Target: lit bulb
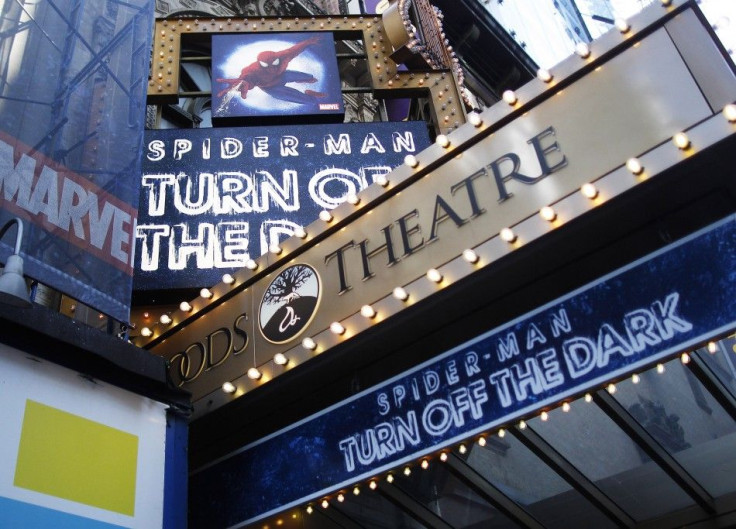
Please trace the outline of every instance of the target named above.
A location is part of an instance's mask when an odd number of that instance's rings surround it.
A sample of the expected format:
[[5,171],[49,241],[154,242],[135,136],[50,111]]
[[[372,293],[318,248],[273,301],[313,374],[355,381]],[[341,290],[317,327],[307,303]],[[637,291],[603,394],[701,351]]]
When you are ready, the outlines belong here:
[[344,502],[345,497],[344,496],[342,493],[339,493],[337,497],[337,501],[341,503]]
[[231,394],[235,393],[236,389],[235,385],[231,382],[227,381],[222,384],[222,391],[227,394]]
[[258,264],[255,260],[251,259],[248,259],[245,264],[246,267],[252,271],[256,270],[258,268]]
[[341,335],[345,333],[345,327],[339,322],[333,322],[330,324],[330,328],[331,332],[337,335]]
[[152,336],[153,333],[151,329],[147,327],[143,327],[141,330],[141,335],[144,337],[148,337]]
[[626,165],[627,169],[634,175],[640,175],[643,171],[643,167],[640,162],[637,158],[631,158],[627,160]]
[[597,197],[599,193],[595,185],[591,183],[585,183],[581,188],[581,192],[586,198],[593,199]]
[[435,141],[437,145],[438,145],[443,148],[448,148],[450,145],[450,141],[448,137],[444,135],[441,134],[437,136]]
[[330,212],[326,210],[323,210],[319,212],[319,217],[322,221],[326,222],[330,222],[333,220],[333,216]]
[[500,232],[500,237],[505,241],[509,243],[512,243],[516,241],[517,237],[513,231],[509,228],[503,228]]
[[192,308],[191,304],[185,301],[184,301],[180,303],[179,307],[181,311],[185,312],[189,312],[193,309]]
[[262,373],[255,367],[252,367],[248,369],[247,374],[248,377],[253,380],[258,380],[262,377]]
[[479,257],[475,251],[471,249],[465,249],[462,254],[464,259],[469,263],[474,264],[475,264],[479,261]]
[[589,46],[585,43],[581,42],[576,45],[575,49],[575,53],[584,59],[589,57],[591,53]]
[[723,115],[729,122],[734,123],[736,122],[736,104],[727,104],[723,109]]
[[505,430],[502,428],[498,430],[498,437],[500,438],[504,438],[506,434]]
[[373,318],[376,316],[376,312],[373,308],[372,306],[366,304],[362,306],[360,311],[361,315],[367,318]]
[[408,466],[406,466],[403,471],[403,472],[405,476],[409,476],[411,473],[411,468]]
[[280,255],[283,251],[283,249],[277,244],[271,244],[269,247],[269,252],[273,253],[275,255]]
[[303,239],[307,237],[307,233],[303,227],[299,226],[297,226],[294,231],[294,235],[298,238]]
[[312,338],[308,337],[307,337],[302,340],[302,346],[303,348],[308,350],[313,351],[317,346],[315,342]]
[[624,19],[618,18],[620,19],[616,19],[614,23],[616,27],[621,33],[625,33],[629,32],[631,28],[629,23]]
[[467,452],[467,448],[465,444],[460,444],[458,448],[458,450],[460,454],[464,454]]
[[374,178],[374,182],[378,184],[383,187],[385,187],[388,185],[389,181],[386,174],[380,174]]
[[415,168],[417,167],[419,163],[417,158],[413,155],[409,154],[410,155],[405,156],[404,161],[405,164],[411,168]]
[[688,353],[682,353],[680,358],[683,365],[685,365],[689,363],[691,359]]
[[543,421],[547,421],[549,418],[548,412],[544,411],[542,411],[540,415],[540,419]]
[[586,393],[584,397],[585,402],[589,403],[592,402],[593,399],[591,394],[590,393]]
[[661,0],[661,2],[662,6],[667,7],[671,5],[671,0]]
[[656,369],[657,373],[660,374],[664,373],[665,369],[665,366],[662,364],[657,364]]
[[288,363],[288,359],[283,353],[279,352],[274,355],[273,360],[275,364],[280,365],[282,366],[287,364]]
[[571,408],[569,403],[568,402],[564,402],[562,406],[562,411],[566,413],[570,411]]
[[360,488],[357,486],[355,486],[353,490],[353,494],[356,496],[358,496],[360,493]]
[[691,143],[687,135],[683,132],[679,132],[673,136],[673,141],[676,146],[681,150],[685,150],[690,147]]
[[329,503],[327,499],[324,499],[321,503],[321,505],[323,509],[327,509],[329,507]]
[[313,513],[313,509],[311,505],[306,508],[306,513],[311,515]]
[[405,301],[407,300],[409,296],[407,292],[404,288],[400,287],[396,287],[393,291],[393,296],[397,299],[401,301]]
[[436,269],[432,268],[427,271],[426,276],[429,280],[436,283],[440,283],[442,281],[443,277],[441,273]]
[[359,204],[360,203],[360,199],[356,194],[352,193],[347,196],[347,202],[355,206]]
[[222,282],[226,284],[231,285],[235,282],[235,278],[230,274],[229,273],[225,273],[222,277]]
[[504,101],[508,104],[513,106],[517,103],[518,99],[515,93],[511,90],[507,90],[503,92],[502,97]]
[[539,69],[537,72],[537,78],[546,83],[548,83],[552,81],[553,77],[551,73],[547,70],[545,69]]
[[394,482],[394,478],[393,474],[388,474],[386,477],[386,481],[389,483],[393,483]]
[[161,315],[159,319],[160,323],[164,325],[168,325],[172,323],[172,319],[171,318],[168,314],[165,313]]
[[483,122],[481,117],[479,116],[481,115],[476,112],[471,112],[468,116],[468,121],[475,127],[479,127],[481,126]]
[[610,395],[615,393],[617,388],[616,388],[615,384],[611,383],[606,388]]
[[526,429],[527,425],[525,421],[524,420],[520,420],[518,424],[519,429],[523,430]]
[[369,487],[371,490],[375,490],[377,487],[377,483],[375,480],[371,480],[369,483]]
[[707,348],[709,352],[709,353],[713,354],[717,352],[717,344],[714,342],[712,341],[707,344]]
[[448,456],[446,452],[442,452],[439,457],[441,462],[446,462],[448,458]]
[[429,463],[427,459],[423,459],[420,464],[422,469],[425,470],[429,468]]
[[639,383],[641,379],[639,375],[635,373],[635,374],[632,375],[632,382],[633,384],[637,384]]
[[485,437],[480,437],[478,440],[478,445],[482,447],[486,446],[486,441]]
[[557,219],[557,214],[553,208],[549,206],[544,206],[540,211],[540,215],[543,219],[547,221],[552,222]]
[[210,299],[213,297],[213,293],[207,288],[202,288],[200,291],[200,296],[205,299]]

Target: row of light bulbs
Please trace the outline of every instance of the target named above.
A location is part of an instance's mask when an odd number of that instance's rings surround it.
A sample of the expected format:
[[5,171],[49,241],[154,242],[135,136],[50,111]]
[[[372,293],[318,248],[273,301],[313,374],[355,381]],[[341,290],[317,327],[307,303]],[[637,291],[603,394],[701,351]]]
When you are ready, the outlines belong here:
[[[687,151],[693,146],[686,133],[680,132],[673,136],[672,141],[680,150]],[[595,200],[599,195],[599,191],[593,183],[584,183],[578,191],[589,200]],[[644,167],[638,158],[632,157],[625,164],[628,171],[637,176],[643,175]],[[505,227],[499,231],[499,238],[510,244],[515,244],[518,240],[518,236],[511,227]],[[544,206],[538,213],[545,220],[552,223],[558,220],[558,215],[552,206]],[[392,296],[401,302],[409,302],[410,294],[404,286],[398,286],[393,289]],[[462,252],[462,258],[470,264],[479,264],[480,258],[475,249],[469,248]],[[736,104],[727,104],[721,113],[731,123],[736,123]],[[436,268],[430,268],[426,274],[426,278],[436,284],[441,284],[444,278],[443,274]],[[331,322],[329,329],[334,335],[343,336],[347,330],[341,321]],[[378,313],[371,305],[367,304],[360,308],[361,315],[369,319],[375,319]],[[319,344],[311,337],[307,337],[302,340],[302,347],[309,351],[315,351]],[[273,362],[277,365],[286,366],[290,359],[280,352],[274,355]],[[248,370],[247,377],[256,381],[262,379],[262,372],[255,366]],[[235,393],[236,389],[233,383],[228,381],[222,385],[222,390],[229,394]],[[410,154],[404,162],[410,167],[415,168],[419,165],[417,158]],[[446,136],[438,136],[437,143],[444,148],[449,148],[451,144]],[[213,298],[213,293],[204,287],[200,292],[201,297],[208,300]],[[185,301],[180,304],[180,310],[184,312],[192,312],[192,305]],[[232,285],[236,281],[231,274],[224,274],[223,283]],[[160,319],[161,324],[170,325],[173,319],[167,314],[163,314]],[[325,210],[326,215],[319,215],[324,222],[332,222],[333,216]],[[247,265],[250,270],[256,270],[259,265],[251,259]],[[478,117],[470,122],[479,127],[483,122],[477,114],[470,114]],[[148,338],[153,332],[145,326],[140,333]],[[300,233],[295,234],[301,238],[306,237],[306,233],[302,228]],[[271,248],[272,253],[281,253],[281,249]],[[359,205],[359,199],[350,202]]]
[[[474,441],[481,447],[486,446],[490,434],[482,434],[472,439],[461,442],[455,448],[460,455],[465,455]],[[408,464],[398,469],[389,471],[384,478],[387,483],[394,483],[397,472],[409,477],[412,472],[412,465]],[[332,498],[339,503],[345,502],[347,492],[343,490],[331,497],[323,497],[318,504],[324,509],[329,508]],[[426,470],[430,467],[431,456],[425,456],[418,461],[419,469]],[[443,449],[436,457],[442,464],[448,460],[451,449]],[[381,478],[375,477],[368,480],[368,488],[375,491]],[[714,354],[719,349],[716,342],[710,341],[706,346],[709,353]],[[617,390],[615,382],[610,382],[603,387],[610,394],[615,394]],[[514,426],[521,430],[525,430],[528,426],[527,419],[519,419]],[[567,414],[572,408],[570,401],[563,401],[559,408]],[[505,437],[509,426],[498,428],[495,433],[501,439]],[[538,415],[541,421],[549,421],[549,410],[542,410]],[[662,374],[666,371],[664,363],[657,363],[654,369],[657,374]],[[686,352],[680,355],[681,362],[686,365],[691,361],[690,354]],[[639,384],[641,380],[640,374],[634,373],[630,379],[633,384]],[[362,484],[355,484],[352,489],[354,496],[360,495]],[[583,395],[584,402],[589,403],[593,402],[592,393],[588,392]],[[312,514],[315,506],[311,503],[305,507],[306,514]]]

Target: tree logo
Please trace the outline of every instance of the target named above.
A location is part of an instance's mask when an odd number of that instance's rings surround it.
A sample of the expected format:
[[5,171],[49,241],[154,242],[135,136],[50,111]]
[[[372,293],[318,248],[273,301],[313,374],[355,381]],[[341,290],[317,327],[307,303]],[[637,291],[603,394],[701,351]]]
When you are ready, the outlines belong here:
[[262,335],[270,342],[278,344],[287,342],[298,336],[314,317],[321,297],[321,287],[319,277],[315,269],[308,265],[302,264],[297,264],[284,269],[268,286],[261,301],[259,311],[259,325]]

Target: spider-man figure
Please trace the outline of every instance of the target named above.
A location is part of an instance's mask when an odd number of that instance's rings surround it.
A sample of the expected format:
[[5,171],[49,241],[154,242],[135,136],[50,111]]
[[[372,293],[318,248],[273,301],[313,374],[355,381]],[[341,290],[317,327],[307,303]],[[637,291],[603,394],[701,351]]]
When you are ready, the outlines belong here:
[[287,83],[314,83],[318,80],[311,74],[287,69],[289,62],[309,46],[319,42],[318,37],[312,37],[281,51],[264,51],[258,54],[256,61],[242,69],[240,76],[234,79],[217,79],[217,82],[224,83],[229,86],[218,93],[218,97],[222,97],[229,91],[234,89],[239,90],[242,98],[246,98],[249,90],[259,88],[271,96],[278,99],[301,104],[314,103],[318,98],[325,97],[324,93],[311,90],[300,91],[294,88],[286,86]]

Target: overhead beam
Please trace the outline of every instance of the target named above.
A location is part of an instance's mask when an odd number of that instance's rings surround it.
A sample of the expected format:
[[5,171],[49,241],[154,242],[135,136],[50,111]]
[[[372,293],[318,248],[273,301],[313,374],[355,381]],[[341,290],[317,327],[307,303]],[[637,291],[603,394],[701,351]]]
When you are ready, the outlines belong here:
[[543,525],[521,506],[503,493],[476,471],[466,462],[455,454],[451,452],[448,456],[446,464],[450,471],[477,494],[483,498],[508,517],[522,526],[531,529],[545,529]]
[[714,514],[716,510],[712,498],[707,492],[677,461],[627,410],[611,395],[605,390],[599,390],[593,396],[594,401],[604,413],[608,416],[654,461],[701,507],[710,514]]
[[732,419],[736,421],[736,398],[731,392],[715,374],[703,359],[697,354],[694,353],[690,355],[690,362],[688,362],[687,367],[695,376],[698,380],[724,409]]
[[408,494],[395,485],[385,485],[378,487],[377,491],[388,500],[399,508],[416,521],[431,529],[453,529],[453,527],[440,517],[424,505],[420,503]]
[[635,526],[635,520],[624,511],[594,483],[537,433],[528,426],[524,429],[514,427],[509,430],[516,438],[571,485],[576,490],[620,527],[631,527]]

